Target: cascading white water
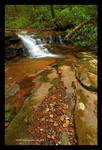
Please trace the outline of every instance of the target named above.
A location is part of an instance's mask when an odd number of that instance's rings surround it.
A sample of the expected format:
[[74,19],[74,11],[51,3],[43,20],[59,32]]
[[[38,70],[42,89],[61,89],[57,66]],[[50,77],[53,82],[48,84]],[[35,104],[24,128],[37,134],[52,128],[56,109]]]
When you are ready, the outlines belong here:
[[44,47],[44,43],[45,41],[42,42],[40,39],[36,39],[35,36],[36,35],[27,35],[25,31],[20,34],[18,34],[18,37],[21,38],[22,42],[23,42],[24,46],[27,50],[30,58],[36,58],[49,57],[53,57],[60,58],[64,56],[60,56],[52,54],[47,50],[48,49]]
[[60,44],[63,44],[61,36],[59,34],[59,40]]
[[49,37],[49,43],[53,43],[53,40],[51,34]]

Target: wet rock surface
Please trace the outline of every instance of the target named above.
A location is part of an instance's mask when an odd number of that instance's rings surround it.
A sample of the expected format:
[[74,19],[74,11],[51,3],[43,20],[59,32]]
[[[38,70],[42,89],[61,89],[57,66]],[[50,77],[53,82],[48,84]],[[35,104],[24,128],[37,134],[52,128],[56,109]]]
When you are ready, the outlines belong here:
[[5,32],[5,59],[6,61],[16,57],[17,56],[23,56],[23,47],[20,40],[17,35],[13,32]]
[[[5,137],[6,145],[97,145],[97,57],[94,53],[88,52],[80,52],[78,53],[68,53],[66,59],[53,59],[55,58],[36,59],[22,58],[20,62],[18,58],[13,59],[6,64],[5,69],[5,106]],[[68,51],[65,50],[65,53],[72,50],[71,47],[63,46],[61,50],[60,46],[62,45],[57,45],[58,51],[62,50],[65,47]],[[10,40],[11,36],[7,36],[5,40]],[[18,41],[15,36],[16,43]],[[12,43],[15,44],[15,42]],[[21,141],[18,140],[21,139]]]
[[80,59],[78,62],[78,64],[76,64],[76,68],[75,73],[76,77],[80,82],[82,85],[83,86],[87,89],[91,91],[97,91],[97,56],[91,52],[81,52],[78,54],[77,55]]

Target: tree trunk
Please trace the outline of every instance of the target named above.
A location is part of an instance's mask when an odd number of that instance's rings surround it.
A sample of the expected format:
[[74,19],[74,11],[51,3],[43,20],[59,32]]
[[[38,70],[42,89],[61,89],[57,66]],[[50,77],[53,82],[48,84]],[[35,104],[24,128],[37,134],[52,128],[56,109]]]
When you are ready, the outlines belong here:
[[14,6],[15,10],[18,15],[18,13],[17,6],[15,4]]
[[83,22],[81,23],[73,29],[71,33],[69,33],[65,36],[64,40],[70,37],[71,35],[72,37],[72,34],[78,30],[84,25],[88,23],[89,22]]
[[[54,8],[54,6],[52,5],[50,5],[51,12],[53,20],[54,19],[56,19]],[[57,29],[59,29],[59,27],[56,21],[57,20],[54,20],[55,26],[56,24]]]
[[55,14],[53,5],[50,5],[51,13],[53,18],[55,18]]

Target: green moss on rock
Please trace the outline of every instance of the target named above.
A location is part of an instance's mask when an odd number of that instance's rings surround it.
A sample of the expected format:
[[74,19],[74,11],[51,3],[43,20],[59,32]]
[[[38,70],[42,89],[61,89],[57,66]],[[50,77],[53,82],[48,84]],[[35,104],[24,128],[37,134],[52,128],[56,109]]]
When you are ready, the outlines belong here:
[[9,121],[9,122],[13,119],[16,114],[16,107],[15,107],[11,105],[7,105],[9,106],[5,106],[5,121]]
[[26,113],[23,112],[23,111],[18,114],[16,116],[10,124],[9,126],[5,131],[5,144],[8,145],[13,145],[17,144],[17,141],[16,140],[20,138],[20,136],[21,138],[23,133],[23,137],[26,133],[27,124],[24,122],[24,120]]
[[16,99],[16,97],[17,93],[13,96],[6,97],[5,95],[5,104],[12,104]]
[[34,99],[30,99],[28,103],[26,103],[19,113],[15,116],[15,117],[11,122],[9,126],[5,131],[5,144],[8,145],[19,145],[19,141],[16,141],[16,139],[26,139],[24,138],[28,137],[28,130],[27,132],[28,126],[32,118],[34,111],[35,108],[32,106],[36,106],[36,104],[40,102],[40,101],[33,98]]
[[75,113],[75,121],[76,133],[78,140],[78,144],[81,145],[96,145],[95,141],[97,137],[97,129],[93,126],[90,125],[89,127],[86,122],[82,120],[83,115],[84,117],[84,112],[81,110],[76,110]]
[[40,81],[43,82],[49,82],[50,79],[46,76],[52,72],[52,70],[45,70],[43,71],[39,74],[40,76]]
[[52,86],[47,90],[50,92],[52,90],[53,86]]
[[58,78],[54,78],[50,83],[54,85],[56,88],[57,86],[57,85],[60,79]]
[[88,100],[86,95],[85,97],[84,91],[81,89],[77,90],[76,91],[77,96],[81,97],[77,100],[80,100],[78,101],[84,103],[85,107],[88,103]]

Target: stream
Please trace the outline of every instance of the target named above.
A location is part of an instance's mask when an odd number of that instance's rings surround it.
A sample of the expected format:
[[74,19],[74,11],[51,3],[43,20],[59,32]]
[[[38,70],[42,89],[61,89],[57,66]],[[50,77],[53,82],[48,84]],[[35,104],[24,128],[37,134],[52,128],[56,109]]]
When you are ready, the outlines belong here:
[[65,44],[61,35],[59,35],[53,38],[55,36],[49,35],[46,39],[46,37],[41,38],[36,35],[31,33],[29,34],[25,31],[21,31],[23,32],[16,33],[18,37],[23,45],[23,57],[18,56],[8,61],[5,66],[5,132],[5,137],[6,145],[97,145],[97,55],[92,50],[80,49],[72,49],[72,45],[67,45]]

